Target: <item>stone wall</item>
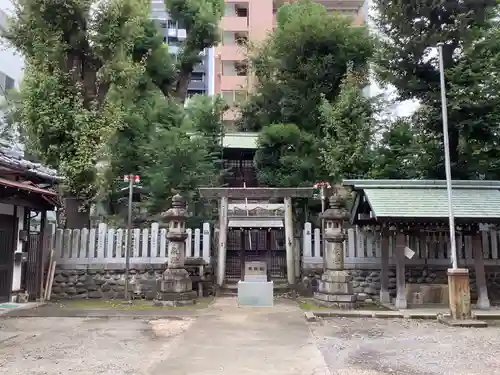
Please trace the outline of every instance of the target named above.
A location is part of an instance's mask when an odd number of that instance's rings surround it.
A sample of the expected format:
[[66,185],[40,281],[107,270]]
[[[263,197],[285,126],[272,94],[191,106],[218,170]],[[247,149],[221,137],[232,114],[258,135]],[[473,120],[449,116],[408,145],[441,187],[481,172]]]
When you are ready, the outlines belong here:
[[[380,285],[380,270],[372,269],[368,270],[358,269],[353,269],[349,271],[353,278],[353,288],[360,301],[371,301],[379,299]],[[446,268],[426,267],[407,267],[405,276],[407,283],[418,284],[447,284]],[[486,267],[486,274],[490,301],[500,301],[500,267]],[[306,271],[302,278],[300,287],[302,294],[311,295],[317,290],[318,282],[323,271],[322,269],[312,269]],[[396,293],[396,276],[394,267],[389,269],[389,289],[391,297],[395,297]],[[477,298],[474,272],[472,268],[470,272],[471,297],[474,301]]]
[[[71,269],[57,268],[55,272],[54,282],[52,288],[51,300],[76,299],[117,299],[124,298],[125,274],[124,268],[114,269],[110,269],[105,267],[84,269]],[[136,298],[141,298],[151,300],[155,299],[159,288],[162,274],[164,269],[160,267],[155,268],[151,267],[147,269],[143,266],[132,266],[129,272],[130,290]],[[206,280],[202,281],[204,285],[204,295],[211,293],[211,287],[212,283],[210,269],[207,269],[205,275]],[[196,268],[187,268],[191,275],[193,280],[193,289],[197,291],[198,283],[200,278]]]

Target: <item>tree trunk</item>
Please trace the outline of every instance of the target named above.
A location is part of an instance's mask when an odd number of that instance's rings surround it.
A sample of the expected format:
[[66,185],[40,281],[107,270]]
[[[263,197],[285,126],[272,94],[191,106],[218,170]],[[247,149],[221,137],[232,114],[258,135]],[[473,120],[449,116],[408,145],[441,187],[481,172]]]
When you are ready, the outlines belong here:
[[90,212],[89,207],[85,206],[83,200],[75,197],[64,197],[64,208],[66,216],[66,229],[76,229],[89,228],[90,222]]

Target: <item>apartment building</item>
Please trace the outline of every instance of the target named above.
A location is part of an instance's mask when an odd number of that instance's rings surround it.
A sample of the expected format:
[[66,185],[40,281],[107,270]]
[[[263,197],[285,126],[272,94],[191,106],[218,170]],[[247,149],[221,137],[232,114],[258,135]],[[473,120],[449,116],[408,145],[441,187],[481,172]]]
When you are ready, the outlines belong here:
[[[0,97],[3,97],[11,89],[19,85],[23,75],[24,61],[21,55],[11,48],[6,48],[2,46],[0,49]],[[7,13],[11,5],[8,0],[0,0],[0,30],[6,27],[7,19]]]
[[[165,10],[164,0],[152,0],[152,9],[151,16],[163,32],[164,37],[164,41],[168,46],[170,53],[175,56],[178,54],[180,47],[187,36],[185,28],[169,17]],[[188,88],[188,98],[197,94],[201,94],[214,95],[215,91],[214,80],[214,48],[210,48],[202,52],[202,59],[201,63],[194,67],[194,68]]]
[[[276,25],[276,13],[278,8],[285,3],[293,2],[295,0],[248,0],[244,1],[226,0],[224,15],[221,24],[222,40],[220,45],[215,50],[215,75],[214,79],[215,93],[221,94],[226,100],[231,105],[245,99],[248,91],[252,86],[252,76],[249,71],[247,63],[247,42],[258,43],[264,40],[268,34]],[[326,6],[328,10],[340,12],[354,17],[353,25],[363,24],[366,16],[365,0],[317,0],[316,2]],[[234,130],[233,124],[238,115],[237,111],[233,109],[225,113],[224,119],[228,131]]]

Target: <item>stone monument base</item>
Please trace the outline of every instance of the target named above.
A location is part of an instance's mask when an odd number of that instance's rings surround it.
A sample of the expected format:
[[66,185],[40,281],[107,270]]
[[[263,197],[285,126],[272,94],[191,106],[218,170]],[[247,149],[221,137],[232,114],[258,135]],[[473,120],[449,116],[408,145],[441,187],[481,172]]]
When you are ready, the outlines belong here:
[[173,307],[191,305],[196,304],[197,296],[197,291],[179,292],[161,292],[161,291],[157,293],[157,299],[153,303],[154,306],[158,306]]
[[237,300],[239,306],[260,307],[274,307],[273,285],[273,281],[268,282],[266,281],[241,281],[241,279],[238,283],[238,295]]
[[166,270],[163,274],[160,287],[160,290],[157,294],[157,298],[154,303],[155,306],[179,306],[190,305],[196,303],[197,296],[197,292],[192,290],[192,282],[188,273],[184,268],[172,268]]
[[341,270],[326,270],[323,274],[318,286],[318,292],[314,292],[314,297],[319,304],[329,307],[333,307],[345,309],[351,309],[355,308],[356,300],[356,296],[353,292],[352,283],[352,278],[347,271]]

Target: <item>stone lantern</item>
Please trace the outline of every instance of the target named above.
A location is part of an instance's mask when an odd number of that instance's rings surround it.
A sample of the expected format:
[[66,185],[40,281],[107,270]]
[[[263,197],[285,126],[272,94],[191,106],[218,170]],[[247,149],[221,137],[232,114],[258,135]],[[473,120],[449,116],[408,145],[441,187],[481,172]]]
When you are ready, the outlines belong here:
[[185,225],[187,216],[186,205],[184,198],[177,194],[172,199],[172,207],[161,215],[164,221],[168,223],[168,230],[167,234],[168,244],[168,263],[167,268],[163,274],[160,285],[160,290],[157,295],[156,305],[178,306],[196,303],[197,292],[192,290],[192,282],[188,273],[184,267],[185,253],[185,241],[187,237],[186,229]]
[[344,200],[338,193],[330,197],[329,202],[330,207],[319,216],[324,222],[324,271],[318,286],[318,290],[314,295],[315,299],[320,303],[329,306],[349,309],[355,307],[356,297],[353,292],[352,279],[348,271],[344,270],[344,243],[347,237],[345,233],[344,222],[349,218],[349,214],[344,206]]

